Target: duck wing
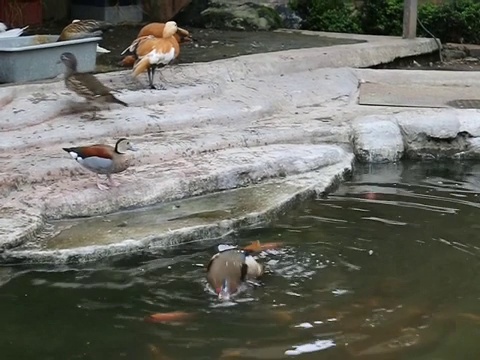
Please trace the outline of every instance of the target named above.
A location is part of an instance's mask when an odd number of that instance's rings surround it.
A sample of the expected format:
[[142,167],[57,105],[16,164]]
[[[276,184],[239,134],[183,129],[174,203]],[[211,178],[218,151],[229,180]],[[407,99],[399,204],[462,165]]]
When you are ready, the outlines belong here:
[[76,73],[69,76],[68,80],[74,88],[76,92],[85,96],[94,97],[111,95],[110,89],[101,83],[93,74],[87,73]]

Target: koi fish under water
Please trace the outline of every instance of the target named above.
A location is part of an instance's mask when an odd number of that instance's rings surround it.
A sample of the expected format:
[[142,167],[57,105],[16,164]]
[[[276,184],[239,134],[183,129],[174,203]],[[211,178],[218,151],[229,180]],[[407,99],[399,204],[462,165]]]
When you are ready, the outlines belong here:
[[279,247],[283,246],[283,242],[271,242],[263,243],[263,244],[258,240],[252,242],[248,245],[243,248],[243,250],[251,252],[259,252],[267,250],[271,250],[279,248]]
[[161,323],[182,322],[188,320],[192,318],[194,314],[180,311],[173,311],[175,312],[159,313],[155,313],[145,317],[145,321],[150,322],[157,323]]

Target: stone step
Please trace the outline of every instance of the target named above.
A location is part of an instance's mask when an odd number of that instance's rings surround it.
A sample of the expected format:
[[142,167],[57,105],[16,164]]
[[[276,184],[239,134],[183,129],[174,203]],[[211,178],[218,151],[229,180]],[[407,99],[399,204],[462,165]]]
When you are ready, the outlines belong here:
[[[265,222],[295,203],[317,193],[321,193],[341,179],[351,168],[353,156],[334,146],[319,146],[308,148],[289,148],[290,159],[279,161],[286,149],[266,150],[249,155],[243,154],[244,165],[223,166],[223,171],[213,170],[209,173],[203,171],[195,176],[182,174],[171,174],[148,184],[144,181],[129,184],[130,196],[115,194],[113,198],[101,200],[96,204],[97,211],[107,210],[109,202],[120,202],[130,206],[144,196],[145,192],[152,194],[155,201],[155,194],[162,197],[162,203],[154,206],[136,210],[127,210],[109,215],[69,220],[49,221],[38,228],[36,239],[17,248],[3,251],[0,255],[0,263],[66,263],[91,261],[110,256],[167,247],[190,241],[202,241],[225,236],[238,228]],[[84,193],[78,197],[76,206],[86,205],[82,215],[97,213],[90,205],[92,193]],[[64,215],[67,209],[60,206],[61,199],[57,198],[46,206],[52,206],[51,211]],[[177,196],[194,196],[205,188],[216,193],[170,202]],[[263,179],[268,179],[258,184],[243,188],[236,188]],[[63,203],[69,208],[76,202],[69,199]],[[229,157],[222,161],[229,163],[234,159]],[[218,192],[219,189],[237,189]],[[5,223],[6,232],[11,226]],[[53,215],[47,208],[46,215]],[[205,187],[205,181],[211,185]]]

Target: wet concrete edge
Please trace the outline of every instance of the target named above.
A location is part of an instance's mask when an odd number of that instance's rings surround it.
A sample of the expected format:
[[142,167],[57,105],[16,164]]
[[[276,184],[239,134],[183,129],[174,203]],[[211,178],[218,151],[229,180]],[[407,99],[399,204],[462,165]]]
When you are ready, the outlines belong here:
[[150,252],[155,249],[162,249],[196,241],[204,241],[217,240],[227,236],[238,229],[267,223],[297,204],[313,196],[328,193],[334,190],[342,181],[351,176],[353,167],[354,158],[352,154],[339,163],[311,172],[287,177],[282,181],[274,180],[277,185],[283,182],[295,182],[295,179],[307,176],[319,179],[293,193],[289,194],[287,198],[270,207],[258,212],[254,212],[242,217],[225,220],[215,223],[184,228],[140,240],[126,240],[118,243],[98,246],[88,246],[69,249],[53,250],[5,250],[0,255],[0,263],[5,264],[19,264],[23,263],[46,264],[69,264],[90,262],[118,255],[126,255],[134,253]]

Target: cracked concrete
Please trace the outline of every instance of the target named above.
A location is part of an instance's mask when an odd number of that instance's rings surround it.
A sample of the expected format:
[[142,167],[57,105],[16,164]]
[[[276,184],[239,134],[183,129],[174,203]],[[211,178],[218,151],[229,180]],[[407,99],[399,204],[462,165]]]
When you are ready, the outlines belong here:
[[[0,87],[0,195],[2,199],[0,215],[0,262],[65,262],[94,260],[103,257],[225,235],[239,227],[266,221],[278,211],[283,211],[294,201],[325,191],[351,169],[353,159],[368,162],[397,161],[405,157],[477,157],[479,152],[477,110],[406,108],[358,105],[361,83],[418,84],[433,86],[473,86],[480,83],[480,76],[431,72],[353,69],[390,61],[399,56],[408,56],[435,51],[436,45],[432,39],[405,40],[394,38],[371,37],[367,43],[252,55],[212,62],[169,67],[162,72],[167,82],[167,91],[145,90],[145,78],[133,82],[128,71],[98,75],[99,79],[116,91],[116,96],[131,105],[127,109],[112,105],[97,111],[98,120],[88,120],[89,108],[85,109],[81,100],[66,91],[62,81]],[[102,142],[113,144],[121,135],[130,138],[140,150],[132,158],[132,167],[116,177],[123,186],[102,193],[94,186],[94,176],[63,153],[62,147]]]

